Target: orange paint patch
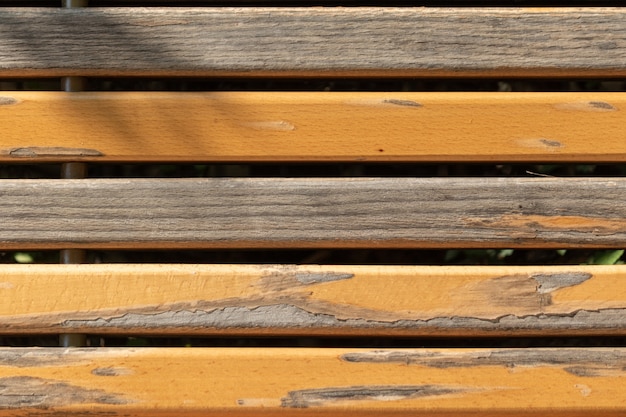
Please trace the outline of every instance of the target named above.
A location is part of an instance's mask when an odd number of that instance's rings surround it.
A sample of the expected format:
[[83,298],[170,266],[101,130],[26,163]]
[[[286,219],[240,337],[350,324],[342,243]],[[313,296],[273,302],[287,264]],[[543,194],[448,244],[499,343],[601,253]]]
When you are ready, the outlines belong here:
[[528,216],[520,215],[506,215],[492,221],[488,219],[481,220],[473,219],[468,219],[468,223],[476,226],[479,222],[490,227],[517,228],[525,228],[532,227],[533,229],[540,228],[563,230],[570,230],[587,231],[591,229],[595,232],[603,232],[612,233],[626,229],[626,219],[612,218],[593,218],[578,216],[550,216],[532,215]]

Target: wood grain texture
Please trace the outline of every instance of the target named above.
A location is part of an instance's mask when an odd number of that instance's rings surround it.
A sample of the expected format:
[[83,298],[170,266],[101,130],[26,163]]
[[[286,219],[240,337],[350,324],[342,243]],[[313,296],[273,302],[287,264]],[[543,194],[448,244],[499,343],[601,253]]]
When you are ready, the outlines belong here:
[[295,335],[302,336],[452,336],[465,337],[488,336],[557,336],[626,335],[626,290],[622,282],[626,266],[445,267],[417,266],[174,265],[116,265],[5,265],[0,270],[0,334],[78,333],[148,335],[243,336]]
[[80,10],[7,8],[0,11],[0,76],[113,76],[117,75],[256,76],[541,76],[626,76],[626,11],[621,8],[557,8],[535,9],[501,8],[344,8],[99,8]]
[[626,180],[619,178],[307,178],[300,179],[263,178],[190,179],[3,180],[0,184],[0,249],[103,248],[305,248],[314,247],[337,248],[432,248],[483,247],[514,248],[530,247],[549,248],[619,247],[626,245]]
[[510,248],[533,247],[551,248],[618,247],[626,244],[626,180],[618,178],[354,178],[254,179],[213,178],[209,179],[138,179],[4,180],[0,183],[0,249],[103,248],[342,248],[428,248],[487,247]]
[[3,92],[0,96],[0,161],[8,162],[85,160],[101,162],[156,161],[194,162],[219,161],[429,161],[499,161],[569,161],[626,162],[626,93],[290,93],[266,92],[174,93],[93,93]]
[[621,349],[417,350],[374,351],[341,349],[157,349],[142,348],[138,349],[6,349],[0,349],[0,416],[28,416],[53,413],[69,416],[90,414],[118,416],[188,415],[195,416],[306,415],[321,416],[376,415],[497,416],[545,415],[556,416],[618,416],[626,412],[626,397],[622,383],[626,361],[626,350]]

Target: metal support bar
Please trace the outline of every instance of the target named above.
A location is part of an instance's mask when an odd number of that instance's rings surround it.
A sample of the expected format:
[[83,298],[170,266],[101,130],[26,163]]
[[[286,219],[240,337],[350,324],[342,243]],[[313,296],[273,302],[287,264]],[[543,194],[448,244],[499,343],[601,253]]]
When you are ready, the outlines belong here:
[[[62,164],[61,171],[61,178],[66,179],[78,179],[87,177],[87,167],[86,163],[71,162]],[[67,249],[60,252],[60,263],[65,264],[80,264],[86,262],[86,251],[79,249]],[[64,92],[76,92],[85,90],[85,78],[81,77],[63,77],[61,80],[61,87]],[[59,345],[63,347],[78,347],[86,345],[86,335],[80,334],[61,334],[59,337]],[[62,7],[67,8],[87,7],[87,0],[62,0]]]
[[62,86],[62,90],[66,92],[74,92],[83,91],[86,85],[86,81],[84,77],[79,77],[74,76],[70,77],[63,77],[61,80]]
[[88,0],[62,0],[62,7],[67,8],[72,8],[87,7]]

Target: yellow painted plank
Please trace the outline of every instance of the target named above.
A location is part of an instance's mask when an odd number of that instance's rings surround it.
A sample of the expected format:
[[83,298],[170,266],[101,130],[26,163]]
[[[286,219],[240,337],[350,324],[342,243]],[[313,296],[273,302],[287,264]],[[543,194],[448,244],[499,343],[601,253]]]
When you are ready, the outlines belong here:
[[355,161],[554,161],[623,162],[626,158],[626,93],[311,93],[297,92],[135,93],[109,93],[1,92],[0,97],[0,162],[85,160],[106,162],[145,161]]
[[435,266],[391,266],[195,265],[115,265],[5,265],[0,268],[0,334],[18,334],[78,332],[100,334],[279,335],[374,335],[419,336],[626,335],[626,288],[623,284],[626,266],[439,267]]
[[355,413],[383,415],[432,415],[457,416],[478,413],[482,416],[525,415],[572,415],[617,416],[626,412],[626,394],[623,388],[626,362],[625,349],[404,350],[376,351],[341,349],[196,349],[0,349],[0,416],[29,416],[43,412],[67,415],[103,414],[116,416],[155,415],[233,416],[264,415],[351,415]]

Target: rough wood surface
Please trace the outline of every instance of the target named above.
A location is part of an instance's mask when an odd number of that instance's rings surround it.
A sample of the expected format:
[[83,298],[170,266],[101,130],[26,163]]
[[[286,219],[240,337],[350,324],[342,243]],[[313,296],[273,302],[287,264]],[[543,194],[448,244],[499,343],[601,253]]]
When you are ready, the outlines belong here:
[[0,334],[66,333],[71,332],[100,334],[207,335],[428,336],[503,336],[626,335],[626,290],[622,282],[626,267],[555,266],[509,267],[346,266],[238,265],[5,265],[0,270]]
[[623,386],[626,363],[626,351],[622,349],[592,349],[400,350],[378,351],[339,349],[163,349],[0,349],[0,416],[62,415],[66,416],[91,415],[124,416],[185,415],[199,416],[302,415],[348,416],[358,415],[515,416],[525,415],[552,416],[617,416],[626,413],[626,396]]
[[533,247],[554,248],[617,247],[626,245],[626,180],[619,178],[307,178],[299,179],[270,178],[215,178],[211,179],[112,179],[58,180],[3,180],[0,184],[0,249],[33,248],[292,248],[321,247],[328,248],[491,247],[508,248]]
[[447,76],[626,76],[626,11],[622,8],[547,8],[543,9],[495,8],[202,8],[97,8],[80,10],[8,8],[0,11],[0,76],[41,76],[180,75],[203,76],[248,75],[278,75]]
[[126,161],[405,161],[562,161],[626,161],[626,93],[338,93],[227,92],[213,93],[95,93],[0,92],[0,161],[10,162],[83,160],[115,162]]

